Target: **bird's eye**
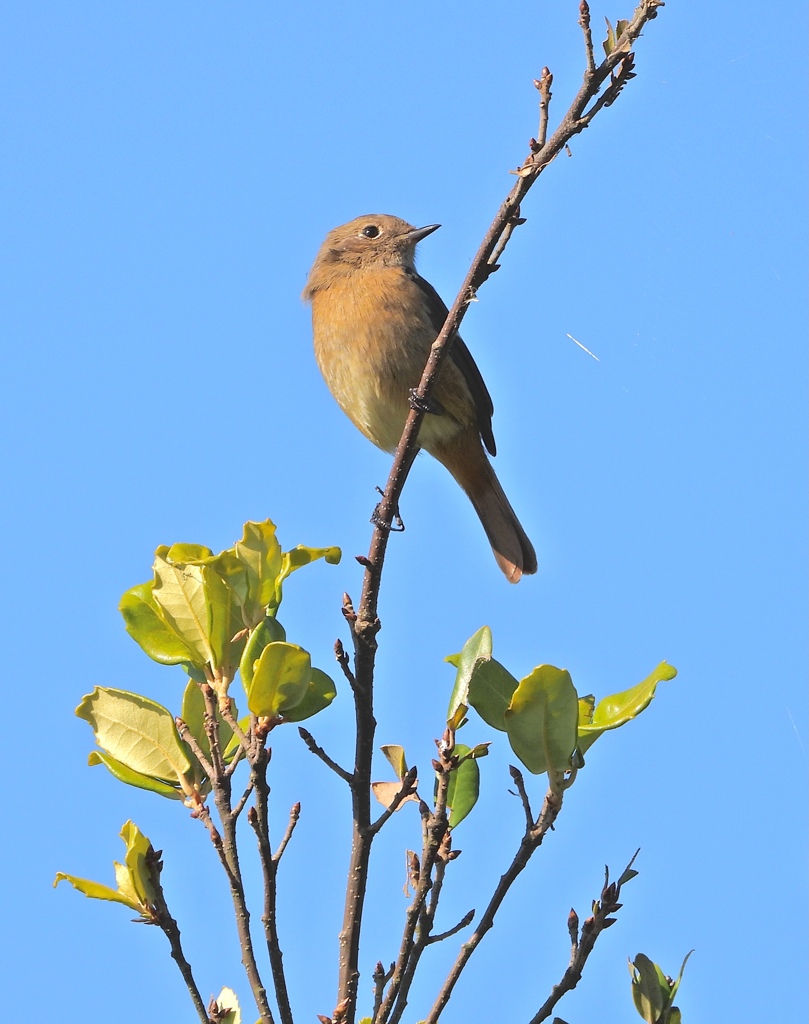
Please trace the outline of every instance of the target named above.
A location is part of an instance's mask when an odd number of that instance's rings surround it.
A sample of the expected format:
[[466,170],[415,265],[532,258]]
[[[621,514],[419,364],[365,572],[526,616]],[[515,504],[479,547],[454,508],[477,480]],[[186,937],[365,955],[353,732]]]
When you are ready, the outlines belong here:
[[368,225],[361,230],[361,235],[367,238],[372,239],[378,237],[380,233],[380,229],[375,225]]

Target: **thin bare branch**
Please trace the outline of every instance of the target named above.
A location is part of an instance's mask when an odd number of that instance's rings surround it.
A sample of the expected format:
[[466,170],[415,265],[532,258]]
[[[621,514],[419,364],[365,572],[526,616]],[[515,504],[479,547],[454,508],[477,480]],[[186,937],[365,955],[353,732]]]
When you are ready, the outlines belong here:
[[470,924],[474,918],[476,910],[472,909],[453,927],[441,933],[430,935],[426,944],[431,944],[439,942],[454,935]]
[[[599,899],[593,903],[593,914],[586,919],[578,936],[578,917],[572,909],[568,919],[568,929],[571,936],[571,954],[568,966],[561,979],[553,988],[549,997],[531,1020],[529,1024],[540,1024],[548,1018],[558,1003],[565,994],[575,988],[581,979],[584,966],[600,934],[617,920],[612,916],[621,908],[620,897],[622,883],[609,883],[608,874]],[[621,878],[627,880],[626,876],[633,877],[636,872],[630,871],[634,856]]]
[[596,69],[592,36],[590,21],[590,9],[587,0],[581,0],[580,7],[580,15],[579,24],[582,29],[584,37],[586,59],[587,73],[593,75]]
[[310,751],[318,757],[325,764],[341,778],[351,786],[353,779],[352,774],[345,770],[324,751],[316,742],[311,734],[304,727],[299,727],[298,732]]
[[151,850],[151,855],[146,857],[154,894],[154,908],[156,913],[155,922],[169,940],[172,955],[185,982],[201,1024],[212,1024],[194,978],[192,969],[185,956],[182,948],[180,931],[176,921],[169,912],[160,878],[162,866],[159,852]]
[[273,855],[273,861],[277,864],[281,859],[291,838],[300,816],[301,806],[300,802],[296,802],[290,810],[288,825],[276,851]]

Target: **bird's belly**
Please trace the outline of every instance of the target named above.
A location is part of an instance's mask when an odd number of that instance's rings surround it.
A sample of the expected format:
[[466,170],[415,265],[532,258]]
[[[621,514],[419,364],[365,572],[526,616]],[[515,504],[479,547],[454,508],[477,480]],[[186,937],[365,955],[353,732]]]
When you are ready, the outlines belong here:
[[[410,408],[409,390],[418,386],[434,337],[433,332],[408,329],[388,308],[385,316],[373,315],[372,311],[351,309],[335,310],[333,300],[321,316],[316,299],[313,305],[315,355],[325,380],[341,408],[363,434],[384,451],[394,451],[398,443]],[[429,414],[423,419],[418,443],[429,451],[432,446],[456,435],[462,426],[451,414],[445,413],[439,415]]]

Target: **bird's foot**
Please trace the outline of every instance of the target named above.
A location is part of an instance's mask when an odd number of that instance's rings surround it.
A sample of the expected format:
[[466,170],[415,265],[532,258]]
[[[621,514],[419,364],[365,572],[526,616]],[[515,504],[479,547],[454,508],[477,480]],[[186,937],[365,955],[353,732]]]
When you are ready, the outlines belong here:
[[[387,532],[404,532],[405,526],[399,513],[398,504],[394,511],[392,522],[388,522],[380,516],[381,502],[375,508],[372,514],[370,521],[373,525]],[[377,486],[376,490],[380,495],[384,495],[383,490]]]
[[437,399],[430,397],[422,398],[418,395],[416,387],[409,389],[409,403],[411,408],[428,414],[443,415],[445,412],[443,405]]

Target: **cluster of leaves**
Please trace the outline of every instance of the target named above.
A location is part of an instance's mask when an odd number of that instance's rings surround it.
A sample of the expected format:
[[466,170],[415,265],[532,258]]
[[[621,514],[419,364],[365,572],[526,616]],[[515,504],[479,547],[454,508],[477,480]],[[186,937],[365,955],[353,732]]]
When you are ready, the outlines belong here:
[[[329,705],[337,692],[333,680],[324,672],[312,666],[309,652],[289,641],[277,617],[285,580],[293,571],[320,558],[334,564],[340,560],[340,549],[299,546],[283,553],[272,521],[245,523],[242,540],[218,555],[203,545],[179,544],[158,547],[153,565],[154,579],[126,591],[119,606],[128,632],[152,659],[163,665],[180,665],[190,678],[184,693],[179,718],[205,757],[210,760],[210,737],[205,725],[207,710],[203,689],[208,685],[215,693],[220,709],[228,708],[227,719],[218,719],[218,745],[226,764],[235,758],[240,742],[232,724],[239,717],[229,689],[239,670],[249,712],[267,730],[281,723],[303,721]],[[99,749],[90,754],[89,764],[103,764],[121,781],[194,806],[211,791],[203,766],[179,733],[175,716],[164,706],[139,694],[108,687],[97,687],[81,701],[76,713],[92,726]],[[239,728],[246,729],[251,719],[243,719]]]
[[[453,731],[466,724],[469,707],[473,708],[490,727],[506,733],[513,751],[528,771],[534,774],[548,773],[550,788],[559,792],[568,785],[576,771],[584,766],[584,754],[604,732],[618,728],[639,715],[653,700],[658,682],[675,678],[676,668],[663,661],[642,683],[597,701],[592,695],[579,697],[568,672],[551,665],[539,665],[520,681],[492,656],[492,635],[488,626],[484,626],[467,641],[460,653],[448,656],[446,660],[456,668],[456,677],[447,712],[447,724]],[[458,771],[449,805],[452,809],[451,824],[457,824],[474,806],[478,791],[478,768],[475,762],[485,751],[485,744],[470,748],[457,745],[456,751],[463,750],[465,758]]]
[[681,982],[685,967],[691,953],[685,957],[676,980],[666,976],[661,968],[644,954],[638,954],[633,962],[629,962],[633,1000],[639,1014],[647,1024],[681,1024],[681,1012],[673,1003]]

